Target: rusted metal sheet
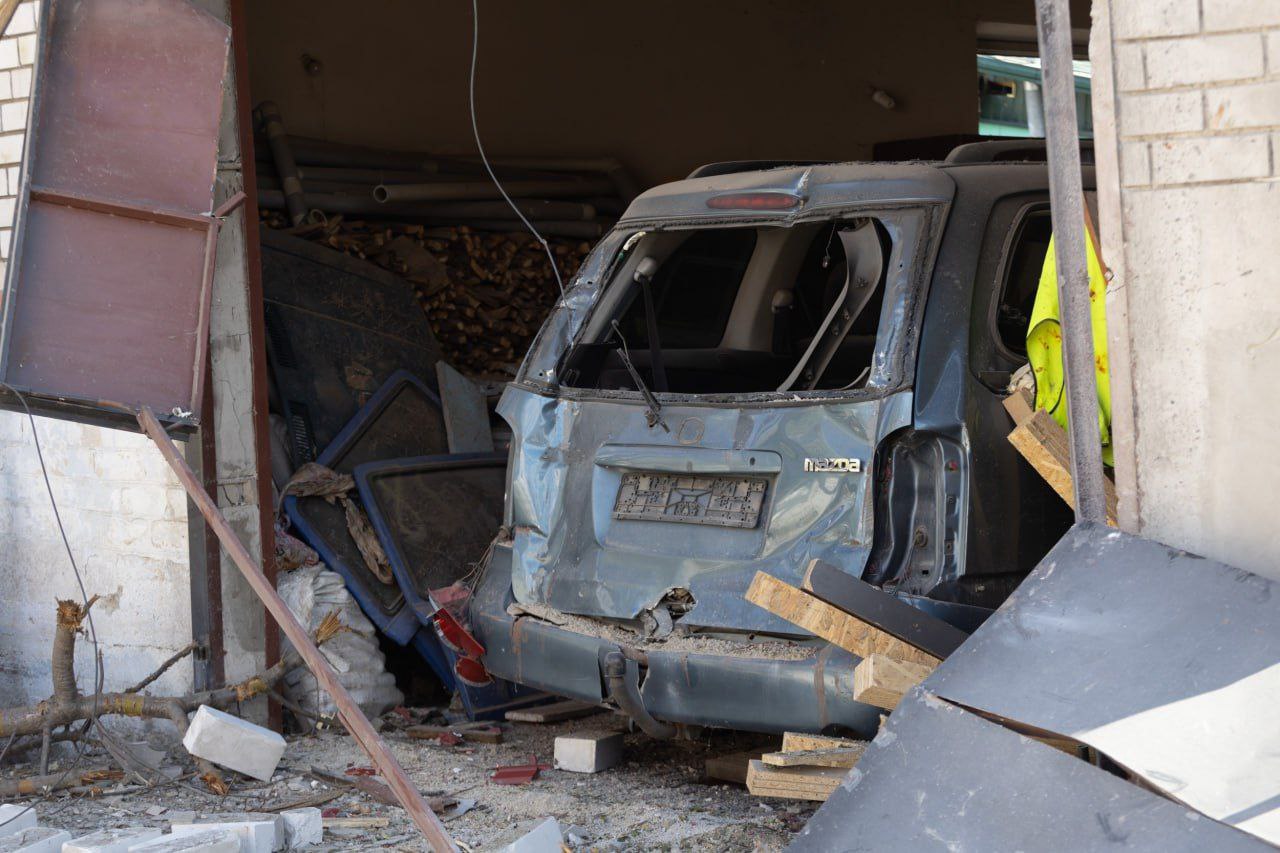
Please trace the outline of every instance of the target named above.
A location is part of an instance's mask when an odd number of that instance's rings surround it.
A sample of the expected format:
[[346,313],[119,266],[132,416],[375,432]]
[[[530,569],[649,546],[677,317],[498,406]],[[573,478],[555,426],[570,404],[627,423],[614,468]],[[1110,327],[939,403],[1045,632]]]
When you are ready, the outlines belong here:
[[220,211],[212,211],[220,116],[230,31],[224,23],[182,0],[47,0],[45,7],[13,255],[7,277],[1,370],[4,381],[31,395],[45,410],[108,410],[100,401],[149,406],[173,416],[199,412],[208,334],[208,303]]

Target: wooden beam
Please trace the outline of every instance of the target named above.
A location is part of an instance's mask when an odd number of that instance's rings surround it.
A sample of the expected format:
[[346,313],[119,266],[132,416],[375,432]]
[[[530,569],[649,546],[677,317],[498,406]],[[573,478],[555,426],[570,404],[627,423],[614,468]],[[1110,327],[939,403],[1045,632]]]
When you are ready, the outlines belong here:
[[746,600],[838,646],[864,658],[876,653],[886,654],[894,658],[925,664],[936,665],[941,660],[899,640],[869,624],[840,610],[800,589],[777,579],[763,572],[757,572],[745,596]]
[[852,768],[865,752],[866,743],[856,742],[851,745],[832,748],[766,753],[759,757],[764,764],[774,767],[810,767]]
[[854,700],[889,710],[894,709],[909,689],[922,681],[933,671],[934,667],[911,662],[898,660],[882,654],[873,654],[862,660],[856,667],[854,673]]
[[831,749],[851,746],[860,742],[850,739],[821,735],[814,735],[801,733],[787,732],[783,736],[780,752],[790,752],[825,749]]
[[458,851],[457,847],[354,700],[342,685],[328,662],[245,547],[227,520],[210,497],[150,408],[144,406],[138,413],[137,419],[144,432],[150,437],[180,481],[192,502],[203,515],[226,551],[318,681],[322,689],[330,695],[339,710],[339,718],[365,752],[434,851]]
[[[1065,502],[1074,509],[1074,496],[1071,472],[1070,450],[1067,433],[1046,410],[1036,410],[1009,434],[1008,440]],[[1104,498],[1108,523],[1114,526],[1116,522],[1117,497],[1114,485],[1108,478],[1103,477]]]
[[772,767],[759,760],[751,760],[748,767],[747,782],[748,790],[752,795],[818,801],[825,801],[850,771],[846,768],[814,767],[798,767],[786,768]]

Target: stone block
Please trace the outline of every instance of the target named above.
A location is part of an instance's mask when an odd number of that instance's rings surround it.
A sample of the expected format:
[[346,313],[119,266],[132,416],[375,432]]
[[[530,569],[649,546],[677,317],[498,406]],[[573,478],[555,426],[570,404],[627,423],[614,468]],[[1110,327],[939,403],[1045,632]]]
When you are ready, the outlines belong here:
[[276,848],[276,827],[274,822],[249,820],[239,821],[233,819],[226,821],[218,821],[210,820],[206,822],[187,824],[175,824],[171,826],[171,836],[176,837],[198,835],[213,830],[232,833],[238,840],[240,853],[272,853]]
[[556,769],[582,773],[596,773],[616,766],[622,760],[624,737],[622,732],[596,732],[555,737],[554,748],[554,765]]
[[160,837],[163,832],[158,828],[129,827],[127,828],[105,829],[65,842],[61,853],[127,853],[133,846]]
[[285,749],[285,741],[279,734],[224,712],[202,705],[194,716],[183,741],[184,746],[193,755],[263,781],[269,781]]
[[235,832],[224,829],[209,829],[182,835],[170,834],[129,847],[129,853],[238,853],[242,848],[241,839]]
[[63,844],[71,838],[70,833],[55,828],[34,826],[0,838],[0,853],[60,853]]
[[2,804],[0,808],[0,838],[6,837],[36,826],[38,821],[36,809],[24,805],[12,804]]
[[322,809],[309,807],[288,810],[281,813],[284,823],[286,849],[293,850],[321,843],[323,839]]

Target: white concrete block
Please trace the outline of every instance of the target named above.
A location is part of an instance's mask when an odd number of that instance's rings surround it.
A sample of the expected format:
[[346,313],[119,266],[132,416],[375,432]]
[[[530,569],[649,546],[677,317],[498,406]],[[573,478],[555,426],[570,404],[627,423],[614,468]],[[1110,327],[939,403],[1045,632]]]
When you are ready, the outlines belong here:
[[1199,31],[1199,10],[1197,0],[1143,0],[1143,2],[1126,2],[1113,4],[1111,12],[1114,36],[1118,39],[1126,39],[1182,35]]
[[1151,147],[1152,182],[1159,185],[1183,184],[1262,177],[1270,173],[1269,139],[1265,133],[1204,138],[1179,138],[1153,143]]
[[563,837],[558,822],[555,818],[548,818],[528,833],[502,849],[498,853],[561,853],[563,846]]
[[1146,88],[1146,81],[1142,44],[1120,42],[1115,44],[1113,56],[1118,91],[1125,92],[1139,90]]
[[1122,136],[1127,137],[1201,130],[1204,125],[1200,91],[1127,95],[1120,102],[1120,127]]
[[1280,125],[1280,79],[1259,83],[1210,89],[1206,93],[1206,106],[1211,128],[1241,128],[1275,126]]
[[595,732],[555,737],[554,746],[554,765],[556,769],[582,773],[596,773],[616,766],[622,759],[624,736],[622,732]]
[[1280,5],[1271,0],[1203,0],[1203,10],[1204,28],[1208,31],[1242,29],[1275,26],[1280,26]]
[[156,828],[131,827],[127,828],[105,829],[67,841],[62,848],[62,853],[127,853],[134,846],[161,836],[162,831]]
[[237,853],[242,849],[240,837],[233,832],[223,829],[212,829],[181,835],[167,835],[129,847],[129,853]]
[[255,837],[263,832],[259,824],[270,824],[272,828],[271,850],[283,850],[286,842],[286,821],[280,814],[252,812],[254,813],[227,813],[205,814],[187,813],[173,818],[170,824],[171,830],[176,831],[178,827],[203,827],[215,826],[238,829],[242,824],[250,826]]
[[1149,184],[1151,174],[1149,152],[1149,142],[1122,142],[1120,150],[1120,169],[1122,186],[1144,186]]
[[1200,35],[1184,38],[1153,41],[1146,44],[1146,76],[1148,88],[1160,88],[1260,77],[1264,72],[1263,39],[1259,33],[1240,33],[1210,36]]
[[6,837],[36,826],[38,821],[36,809],[24,805],[10,804],[2,804],[0,808],[0,838]]
[[269,781],[285,749],[285,740],[279,734],[208,706],[201,706],[196,713],[182,742],[191,754],[263,781]]
[[321,843],[323,839],[322,809],[309,807],[283,811],[280,816],[284,819],[285,837],[285,845],[287,849],[293,850]]
[[239,853],[272,853],[276,848],[276,828],[274,822],[266,821],[239,821],[232,820],[223,822],[207,822],[187,824],[176,824],[171,827],[171,835],[180,837],[199,834],[212,830],[231,832],[239,839]]
[[0,853],[60,853],[63,844],[71,838],[70,833],[51,827],[36,827],[28,828],[0,839]]

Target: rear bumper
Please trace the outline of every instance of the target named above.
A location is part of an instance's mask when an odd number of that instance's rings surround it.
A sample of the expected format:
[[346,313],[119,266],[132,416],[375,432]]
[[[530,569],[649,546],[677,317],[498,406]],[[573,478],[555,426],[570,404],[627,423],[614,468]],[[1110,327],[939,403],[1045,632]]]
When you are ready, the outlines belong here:
[[[853,700],[853,669],[859,658],[832,645],[803,661],[742,658],[715,655],[646,650],[647,666],[639,692],[647,713],[665,722],[767,732],[791,731],[817,733],[839,727],[868,739],[877,731],[881,710]],[[597,704],[608,699],[600,664],[606,652],[619,649],[614,642],[567,631],[531,617],[514,618],[506,612],[512,600],[509,549],[498,547],[471,602],[471,629],[486,651],[483,662],[493,675],[549,692]]]

